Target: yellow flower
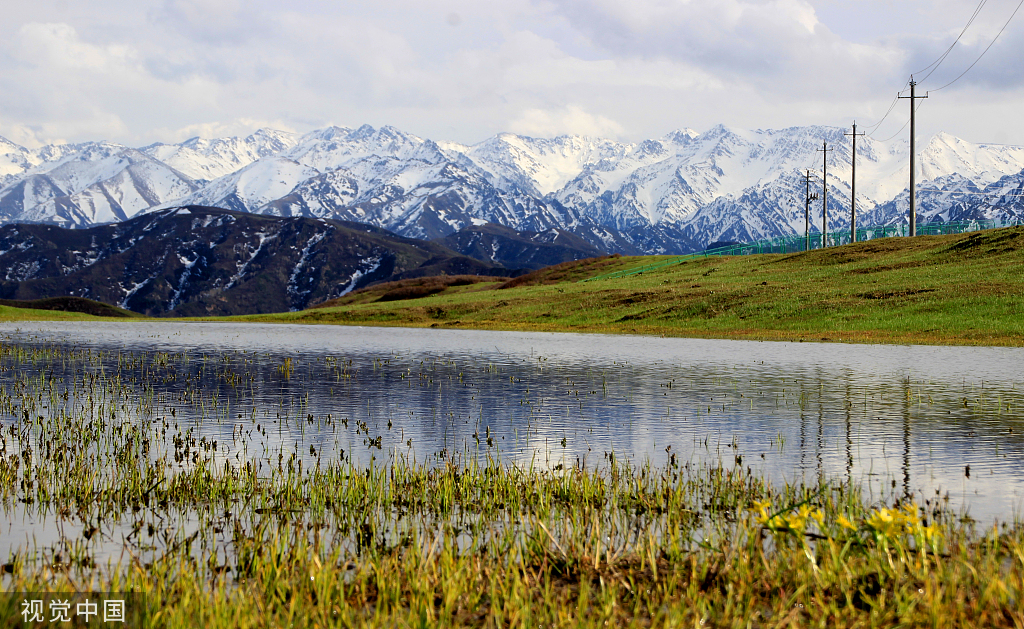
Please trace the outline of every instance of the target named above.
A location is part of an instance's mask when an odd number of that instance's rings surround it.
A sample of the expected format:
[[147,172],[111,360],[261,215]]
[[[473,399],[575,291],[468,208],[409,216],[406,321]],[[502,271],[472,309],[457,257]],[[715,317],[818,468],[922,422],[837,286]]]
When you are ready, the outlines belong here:
[[768,524],[769,516],[769,509],[772,505],[769,499],[764,501],[759,501],[754,504],[754,510],[758,512],[757,518],[757,522],[763,525]]
[[873,530],[881,535],[888,536],[898,531],[902,527],[895,517],[896,513],[886,508],[882,508],[875,512],[866,520],[866,524]]
[[908,528],[917,525],[920,521],[919,511],[916,502],[903,505],[903,512],[902,516],[905,524]]
[[855,525],[848,519],[844,516],[839,516],[836,521],[840,526],[854,531],[858,530],[856,525]]
[[786,523],[790,529],[796,532],[802,532],[806,526],[807,514],[802,507],[797,513],[791,513],[786,518]]
[[815,510],[809,515],[817,522],[819,527],[823,526],[824,522],[824,513],[820,510]]
[[922,530],[926,543],[933,544],[942,538],[943,535],[937,524],[934,523],[926,527],[923,527]]

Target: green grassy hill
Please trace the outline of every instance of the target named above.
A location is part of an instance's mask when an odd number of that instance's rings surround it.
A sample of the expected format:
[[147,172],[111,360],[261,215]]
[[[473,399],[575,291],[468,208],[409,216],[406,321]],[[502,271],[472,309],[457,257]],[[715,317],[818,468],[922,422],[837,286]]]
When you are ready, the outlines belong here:
[[80,297],[66,296],[32,300],[16,300],[0,299],[0,321],[55,320],[73,320],[98,318],[129,319],[144,319],[148,317],[112,305]]
[[786,340],[1001,345],[1024,345],[1024,227],[1015,227],[961,235],[888,238],[797,254],[698,258],[639,275],[580,283],[581,279],[652,263],[650,257],[606,257],[566,263],[508,281],[478,280],[452,283],[422,291],[398,291],[408,298],[381,298],[401,286],[387,285],[370,288],[303,312],[242,318],[264,321],[653,334],[673,336]]

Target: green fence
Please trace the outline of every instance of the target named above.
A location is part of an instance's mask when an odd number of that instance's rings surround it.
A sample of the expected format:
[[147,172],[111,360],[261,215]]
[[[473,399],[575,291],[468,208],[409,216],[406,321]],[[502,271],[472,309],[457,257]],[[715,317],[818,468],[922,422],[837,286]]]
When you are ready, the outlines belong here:
[[[808,236],[796,235],[714,248],[628,269],[587,278],[583,282],[605,279],[612,279],[637,275],[695,259],[716,256],[795,253],[822,248],[823,234],[814,232]],[[938,223],[930,223],[918,226],[916,235],[934,235],[957,234],[1024,224],[1020,218],[1001,219]],[[863,227],[857,230],[857,242],[880,238],[909,235],[909,226],[904,224]],[[849,229],[827,232],[824,246],[829,247],[850,244],[851,234]]]

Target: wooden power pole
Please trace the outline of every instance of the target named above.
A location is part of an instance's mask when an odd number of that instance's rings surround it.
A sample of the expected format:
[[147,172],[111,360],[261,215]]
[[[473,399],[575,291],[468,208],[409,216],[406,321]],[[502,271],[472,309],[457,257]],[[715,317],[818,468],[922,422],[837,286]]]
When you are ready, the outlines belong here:
[[823,142],[823,149],[816,149],[823,152],[823,188],[822,197],[823,203],[822,226],[822,248],[827,247],[828,220],[827,215],[827,158],[828,152],[835,150],[827,146],[827,142]]
[[812,178],[811,172],[808,168],[805,175],[805,251],[810,251],[809,224],[809,206],[811,201],[817,199],[819,195],[810,193],[810,182]]
[[857,159],[856,148],[856,137],[859,135],[863,136],[866,133],[856,133],[857,126],[855,121],[852,126],[852,133],[843,133],[850,136],[852,141],[852,151],[851,164],[852,168],[851,179],[851,242],[856,242],[856,163]]
[[911,237],[916,236],[916,165],[915,161],[916,157],[916,122],[915,118],[916,104],[916,100],[926,98],[929,96],[915,96],[915,90],[916,84],[912,75],[909,83],[911,92],[909,96],[898,96],[898,98],[909,99],[911,107],[910,116],[910,161],[909,214],[909,234]]

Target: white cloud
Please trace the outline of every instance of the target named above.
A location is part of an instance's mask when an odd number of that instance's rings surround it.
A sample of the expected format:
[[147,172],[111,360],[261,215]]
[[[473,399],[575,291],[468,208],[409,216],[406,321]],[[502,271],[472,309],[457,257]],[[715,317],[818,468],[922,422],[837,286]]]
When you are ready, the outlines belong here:
[[209,139],[246,136],[259,129],[266,128],[289,132],[299,131],[285,121],[279,120],[241,118],[235,120],[210,122],[191,124],[175,129],[158,129],[158,134],[168,143],[181,142],[196,137]]
[[594,44],[619,58],[669,58],[689,63],[730,80],[757,84],[763,91],[790,89],[803,82],[841,75],[845,82],[862,81],[873,75],[887,75],[900,67],[893,63],[894,50],[880,44],[864,45],[843,40],[819,20],[813,6],[803,0],[636,0],[626,3],[609,0],[553,0],[555,10],[588,36]]
[[91,45],[81,41],[74,27],[63,23],[27,23],[18,30],[16,54],[23,63],[51,71],[90,72],[110,73],[117,72],[134,71],[137,67],[136,55],[130,46],[115,43],[102,46]]
[[10,141],[23,147],[31,149],[38,148],[47,144],[65,144],[66,140],[59,138],[47,138],[44,140],[39,137],[38,130],[15,123],[11,124],[6,124],[0,118],[0,136],[7,138]]
[[510,131],[523,135],[541,137],[549,137],[564,134],[571,134],[598,137],[618,138],[625,129],[618,122],[604,116],[591,114],[578,105],[570,105],[554,110],[528,109],[508,125]]
[[[472,143],[506,129],[537,135],[584,132],[638,140],[681,127],[707,128],[720,122],[737,127],[778,127],[816,123],[839,124],[880,116],[911,71],[931,61],[951,42],[977,3],[973,0],[638,0],[507,0],[491,3],[462,0],[349,0],[343,4],[312,0],[94,0],[84,3],[39,0],[10,8],[0,26],[0,133],[21,134],[28,141],[107,139],[138,145],[196,135],[245,134],[257,124],[304,131],[328,124],[391,124],[425,137]],[[922,110],[921,133],[943,130],[977,141],[1013,138],[1024,144],[1024,120],[970,115],[971,110],[1009,112],[1019,106],[1024,74],[1018,59],[1023,26],[1011,25],[1001,42],[956,88],[928,101]],[[1012,8],[990,1],[975,27],[931,81],[951,78],[977,55]]]
[[153,14],[151,19],[157,24],[164,23],[191,40],[208,43],[220,47],[234,45],[258,37],[266,37],[274,32],[274,22],[261,7],[259,3],[240,0],[166,0]]

